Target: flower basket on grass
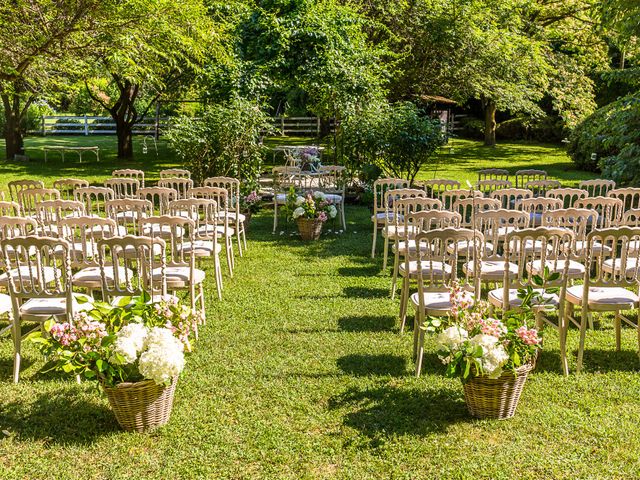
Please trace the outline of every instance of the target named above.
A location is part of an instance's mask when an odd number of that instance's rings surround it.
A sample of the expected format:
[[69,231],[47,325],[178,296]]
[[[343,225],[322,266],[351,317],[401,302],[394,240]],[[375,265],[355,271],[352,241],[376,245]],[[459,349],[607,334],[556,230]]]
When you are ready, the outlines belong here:
[[29,337],[49,360],[44,369],[61,371],[84,379],[97,381],[105,393],[119,424],[124,430],[142,432],[151,430],[167,423],[171,413],[176,385],[185,363],[184,350],[192,350],[189,338],[199,319],[196,313],[173,297],[156,303],[150,303],[148,294],[137,297],[123,297],[116,306],[102,302],[94,302],[90,309],[76,313],[72,322],[57,322],[52,319],[44,323],[47,335],[35,331]]
[[287,197],[287,201],[285,208],[289,217],[296,221],[301,238],[306,241],[319,239],[322,231],[322,226],[328,219],[336,217],[337,212],[336,208],[323,192],[318,191],[312,192],[307,192],[305,196],[297,195],[295,189],[291,188]]
[[246,232],[248,230],[253,213],[258,213],[262,207],[262,200],[259,194],[254,190],[245,195],[240,197],[240,205],[244,219],[243,225]]
[[[422,328],[432,332],[439,332],[437,339],[439,349],[438,356],[447,367],[446,376],[453,378],[459,378],[462,382],[465,401],[470,414],[479,418],[507,419],[514,415],[529,372],[534,368],[538,352],[541,347],[541,339],[535,327],[535,314],[531,306],[535,298],[537,309],[544,306],[545,293],[555,293],[555,288],[542,289],[542,293],[536,293],[532,287],[520,290],[518,294],[523,302],[518,309],[505,312],[500,320],[489,316],[489,305],[482,301],[473,303],[470,296],[454,281],[450,289],[451,314],[446,318],[428,318]],[[544,275],[548,282],[557,279],[558,273],[550,275],[546,268]],[[542,286],[546,281],[537,276],[536,283]]]

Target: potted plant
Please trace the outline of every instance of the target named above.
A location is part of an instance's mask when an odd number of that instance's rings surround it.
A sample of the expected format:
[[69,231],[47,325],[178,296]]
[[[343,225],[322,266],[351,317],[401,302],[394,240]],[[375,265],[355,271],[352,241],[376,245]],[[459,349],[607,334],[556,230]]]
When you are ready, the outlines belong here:
[[[555,289],[548,288],[542,294],[531,287],[519,291],[518,295],[522,300],[522,304],[518,309],[505,312],[501,320],[491,317],[489,305],[483,301],[472,302],[469,295],[455,282],[450,287],[451,314],[445,319],[429,318],[423,327],[426,331],[437,332],[438,356],[446,366],[446,376],[460,379],[463,385],[465,400],[469,412],[475,417],[505,419],[513,416],[529,372],[533,370],[542,339],[535,327],[535,314],[531,302],[535,299],[536,308],[544,308],[543,299],[546,293],[554,293]],[[547,275],[548,280],[553,280],[557,274]],[[543,285],[542,277],[537,284]]]
[[241,212],[244,216],[244,227],[247,231],[252,215],[258,213],[262,207],[262,200],[259,194],[254,190],[252,190],[246,195],[241,196],[240,200],[241,202],[240,206]]
[[297,195],[292,187],[287,197],[287,203],[286,208],[290,218],[296,221],[301,238],[306,241],[319,239],[322,229],[322,225],[330,218],[335,218],[337,214],[336,208],[323,192],[319,191],[312,191],[308,192],[303,196]]
[[123,429],[130,431],[148,431],[168,422],[172,408],[174,394],[178,378],[184,367],[184,350],[191,350],[189,335],[198,322],[198,314],[172,297],[157,303],[150,303],[147,294],[137,297],[124,297],[115,305],[102,302],[94,302],[90,310],[81,311],[75,314],[72,322],[58,322],[52,319],[44,323],[45,335],[38,331],[30,335],[30,340],[35,342],[48,360],[45,370],[61,371],[67,374],[98,382],[107,396],[118,422]]

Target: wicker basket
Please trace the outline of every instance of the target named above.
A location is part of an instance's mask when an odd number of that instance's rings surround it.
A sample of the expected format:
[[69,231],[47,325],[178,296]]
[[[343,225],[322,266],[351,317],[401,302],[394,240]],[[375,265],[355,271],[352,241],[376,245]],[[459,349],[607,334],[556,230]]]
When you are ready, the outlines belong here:
[[317,219],[311,219],[300,217],[296,220],[301,238],[306,241],[313,240],[318,240],[321,234],[323,222]]
[[498,379],[492,379],[485,377],[473,377],[463,385],[466,404],[471,415],[480,418],[506,419],[513,417],[529,372],[534,368],[530,363],[517,368],[515,376],[512,371],[504,372]]
[[175,377],[170,386],[158,385],[153,380],[146,380],[134,383],[122,383],[112,387],[103,387],[118,422],[124,430],[142,432],[149,431],[168,423],[173,404],[174,394],[178,378]]

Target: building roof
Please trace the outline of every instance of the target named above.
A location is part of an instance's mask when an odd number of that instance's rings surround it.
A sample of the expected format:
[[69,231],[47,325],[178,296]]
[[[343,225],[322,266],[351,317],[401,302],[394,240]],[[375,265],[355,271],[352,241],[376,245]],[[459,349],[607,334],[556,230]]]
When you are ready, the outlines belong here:
[[418,95],[418,98],[423,101],[429,103],[439,103],[444,104],[455,105],[458,103],[457,102],[451,99],[437,95]]

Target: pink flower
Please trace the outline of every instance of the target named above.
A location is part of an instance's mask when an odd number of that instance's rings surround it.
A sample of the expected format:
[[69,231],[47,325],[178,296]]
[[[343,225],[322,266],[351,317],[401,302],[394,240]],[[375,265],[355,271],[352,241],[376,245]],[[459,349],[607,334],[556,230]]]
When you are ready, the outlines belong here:
[[516,332],[517,336],[527,345],[538,345],[541,340],[536,329],[529,329],[525,326],[517,328]]
[[322,211],[318,216],[318,219],[322,222],[326,222],[328,220],[328,216],[327,216],[326,212]]

